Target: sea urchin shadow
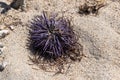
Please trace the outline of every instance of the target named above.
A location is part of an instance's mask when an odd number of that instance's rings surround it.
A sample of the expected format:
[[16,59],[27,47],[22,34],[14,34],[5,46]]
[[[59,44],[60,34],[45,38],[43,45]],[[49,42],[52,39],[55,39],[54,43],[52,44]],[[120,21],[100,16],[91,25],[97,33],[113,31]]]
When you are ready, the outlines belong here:
[[80,60],[81,58],[80,54],[82,50],[82,46],[78,43],[78,37],[75,33],[71,25],[69,20],[64,18],[64,17],[57,18],[56,16],[50,16],[48,17],[44,11],[43,14],[40,16],[36,16],[31,22],[30,28],[29,31],[29,39],[28,44],[29,42],[29,48],[33,54],[37,56],[36,60],[41,63],[44,64],[57,65],[59,66],[64,64],[65,63],[69,62],[69,60],[73,61]]

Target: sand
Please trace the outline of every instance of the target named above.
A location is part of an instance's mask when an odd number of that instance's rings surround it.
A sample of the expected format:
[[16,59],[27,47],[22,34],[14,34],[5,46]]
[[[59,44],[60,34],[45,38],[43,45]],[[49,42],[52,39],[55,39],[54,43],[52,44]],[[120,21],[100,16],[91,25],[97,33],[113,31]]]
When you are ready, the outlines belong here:
[[[78,13],[79,7],[78,9],[79,5],[85,0],[27,0],[26,7],[26,11],[22,12],[19,10],[10,9],[7,13],[3,14],[0,14],[0,27],[4,25],[4,26],[8,27],[11,26],[15,27],[13,31],[8,28],[4,28],[10,30],[10,34],[4,38],[0,40],[4,45],[5,47],[4,53],[2,55],[6,56],[5,57],[4,61],[8,63],[4,71],[0,72],[0,80],[119,80],[120,78],[120,1],[118,0],[107,0],[106,5],[100,9],[98,14],[96,15],[81,15]],[[28,30],[28,25],[30,20],[36,15],[41,15],[43,10],[49,12],[58,13],[58,15],[63,15],[70,19],[73,25],[74,29],[75,30],[79,33],[80,39],[79,37],[79,41],[83,46],[83,52],[86,57],[83,57],[81,61],[72,63],[67,73],[63,74],[59,74],[54,76],[55,72],[45,72],[44,70],[37,68],[39,67],[34,65],[29,65],[30,62],[29,59],[30,50],[28,50],[26,44],[27,44]],[[11,0],[0,0],[0,2],[5,2],[6,4],[10,4]],[[0,10],[2,9],[1,7]]]

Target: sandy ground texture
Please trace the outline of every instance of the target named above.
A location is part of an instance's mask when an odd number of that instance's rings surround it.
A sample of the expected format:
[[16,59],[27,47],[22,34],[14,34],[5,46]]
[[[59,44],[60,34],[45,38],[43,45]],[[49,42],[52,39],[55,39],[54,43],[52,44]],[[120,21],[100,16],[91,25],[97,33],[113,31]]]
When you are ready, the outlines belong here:
[[[98,14],[96,15],[82,15],[78,14],[78,9],[79,5],[85,0],[27,0],[26,7],[26,11],[22,12],[19,10],[10,9],[7,13],[3,14],[0,14],[0,27],[2,27],[9,30],[10,34],[4,38],[0,40],[4,45],[5,47],[4,53],[1,55],[4,55],[4,61],[8,63],[8,64],[2,72],[0,72],[0,80],[120,80],[120,1],[118,0],[107,0],[106,5],[100,9]],[[54,75],[54,72],[46,72],[43,70],[34,65],[29,65],[30,61],[28,56],[30,53],[26,46],[28,34],[28,27],[27,25],[32,18],[36,15],[38,15],[42,14],[43,9],[45,11],[57,13],[62,16],[62,14],[68,18],[70,18],[74,26],[74,30],[78,31],[80,37],[79,41],[83,46],[83,53],[87,56],[82,58],[81,62],[76,62],[72,64],[71,65],[67,73],[63,74]],[[2,1],[3,2],[9,5],[11,0],[0,0],[0,5]],[[13,31],[8,28],[6,28],[13,25],[14,29]],[[0,6],[0,10],[4,9]]]

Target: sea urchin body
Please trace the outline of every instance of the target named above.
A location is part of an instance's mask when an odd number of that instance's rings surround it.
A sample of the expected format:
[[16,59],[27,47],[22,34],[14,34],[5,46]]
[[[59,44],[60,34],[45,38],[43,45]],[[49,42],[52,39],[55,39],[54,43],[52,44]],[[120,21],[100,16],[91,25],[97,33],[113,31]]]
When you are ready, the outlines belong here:
[[30,45],[33,49],[36,52],[34,53],[40,56],[52,58],[56,58],[66,54],[69,52],[77,41],[75,34],[73,30],[70,25],[70,21],[66,19],[63,18],[63,17],[56,19],[58,18],[51,16],[49,17],[48,18],[44,12],[43,15],[40,16],[36,16],[31,23],[30,32]]

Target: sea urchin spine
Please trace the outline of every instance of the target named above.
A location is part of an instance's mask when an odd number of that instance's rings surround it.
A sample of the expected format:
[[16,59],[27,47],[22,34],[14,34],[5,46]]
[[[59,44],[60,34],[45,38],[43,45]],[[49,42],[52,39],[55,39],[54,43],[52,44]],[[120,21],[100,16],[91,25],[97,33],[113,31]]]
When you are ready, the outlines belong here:
[[49,58],[57,58],[63,55],[68,54],[68,53],[73,47],[77,42],[77,39],[74,32],[72,28],[71,29],[70,21],[62,17],[58,18],[52,16],[48,17],[47,17],[45,13],[43,11],[43,15],[39,16],[36,16],[31,23],[30,30],[30,45],[37,55]]

